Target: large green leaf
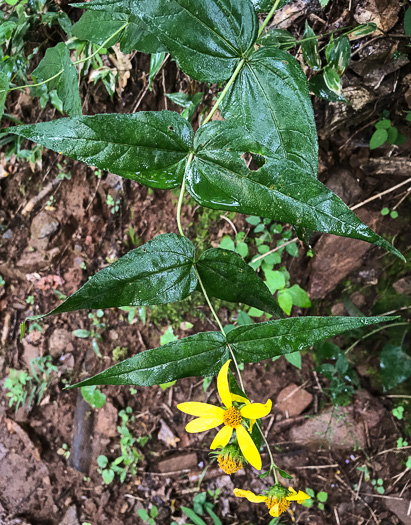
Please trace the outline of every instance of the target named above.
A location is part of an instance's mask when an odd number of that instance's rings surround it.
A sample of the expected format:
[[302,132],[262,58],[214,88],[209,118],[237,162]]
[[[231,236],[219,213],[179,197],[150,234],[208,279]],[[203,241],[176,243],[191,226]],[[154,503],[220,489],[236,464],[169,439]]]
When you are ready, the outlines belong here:
[[54,47],[47,49],[44,57],[32,74],[33,78],[38,82],[43,82],[48,81],[48,87],[49,91],[56,89],[58,96],[63,102],[65,112],[72,117],[76,117],[82,114],[78,83],[78,76],[76,68],[70,59],[70,52],[67,46],[61,42]]
[[202,254],[196,265],[198,271],[201,279],[208,293],[213,296],[231,302],[244,303],[274,315],[277,319],[283,317],[282,312],[263,280],[259,278],[255,272],[239,255],[234,252],[218,248],[214,248],[206,251]]
[[132,0],[95,0],[88,4],[77,4],[77,6],[95,10],[109,10],[116,12],[129,13],[139,17],[153,34],[165,45],[185,73],[200,81],[217,82],[229,79],[239,60],[251,47],[256,40],[258,28],[258,20],[253,6],[249,0],[203,0],[199,2],[191,0],[140,0],[136,2]]
[[[187,174],[187,189],[196,201],[209,208],[229,210],[251,215],[261,216],[316,231],[364,240],[382,247],[402,258],[401,254],[393,246],[362,223],[358,217],[345,205],[343,201],[316,179],[299,170],[285,169],[277,175],[276,159],[272,157],[271,151],[247,137],[247,132],[238,127],[235,122],[214,121],[200,128],[195,137],[195,158]],[[265,165],[256,171],[250,171],[240,155],[246,152],[262,155],[265,161]]]
[[50,315],[82,309],[91,309],[145,305],[163,304],[180,300],[188,296],[195,288],[197,284],[197,276],[193,267],[195,254],[193,244],[187,238],[172,233],[159,235],[152,240],[138,248],[131,251],[120,259],[91,277],[80,289],[68,298],[59,306],[45,315]]
[[10,128],[9,132],[32,140],[55,151],[61,152],[76,160],[81,160],[87,163],[112,172],[126,178],[132,179],[153,187],[165,189],[175,187],[181,184],[185,166],[185,158],[192,144],[193,136],[192,128],[186,120],[175,112],[162,111],[160,112],[141,112],[134,114],[102,114],[71,119],[61,119],[49,122]]
[[252,54],[228,92],[221,106],[223,117],[233,119],[241,126],[248,130],[262,144],[269,148],[275,161],[274,171],[277,176],[286,170],[301,169],[316,178],[318,170],[318,145],[313,111],[307,85],[307,80],[295,58],[283,50],[264,46]]
[[94,43],[100,45],[105,42],[109,35],[113,34],[117,31],[127,22],[129,22],[125,29],[106,44],[106,47],[110,47],[120,40],[120,48],[122,52],[129,53],[133,50],[138,50],[147,53],[155,53],[166,50],[164,45],[160,43],[154,35],[150,34],[145,24],[138,17],[125,13],[108,11],[86,11],[72,29],[73,35],[82,40],[86,40]]
[[94,385],[130,385],[147,386],[166,383],[189,376],[212,376],[217,374],[222,366],[229,359],[225,338],[220,332],[203,332],[167,344],[157,348],[141,352],[135,356],[115,365],[99,374],[72,386],[79,387]]
[[239,327],[229,332],[225,337],[235,353],[237,360],[248,363],[261,361],[270,358],[297,351],[323,340],[348,331],[395,319],[396,317],[297,317],[272,321]]
[[6,74],[2,72],[0,72],[0,122],[3,115],[5,106],[5,102],[9,87],[9,82],[8,78]]

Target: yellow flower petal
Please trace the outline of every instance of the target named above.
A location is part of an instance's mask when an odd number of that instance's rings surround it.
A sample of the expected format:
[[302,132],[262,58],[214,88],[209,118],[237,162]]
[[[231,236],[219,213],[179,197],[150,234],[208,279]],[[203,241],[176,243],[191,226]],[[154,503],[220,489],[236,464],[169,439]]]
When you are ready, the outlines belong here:
[[250,404],[250,401],[246,398],[242,396],[231,393],[231,397],[232,401],[236,401],[240,403]]
[[201,432],[211,429],[215,428],[221,424],[221,419],[217,418],[198,418],[189,422],[186,426],[185,430],[190,433]]
[[222,447],[226,446],[229,441],[231,437],[233,432],[233,428],[229,426],[225,425],[222,429],[221,428],[215,437],[210,447],[211,451],[212,450],[218,447]]
[[247,430],[241,425],[236,428],[237,437],[240,448],[245,458],[252,466],[258,470],[262,469],[262,463],[260,454]]
[[274,504],[269,513],[271,516],[275,517],[279,517],[281,514],[281,512],[278,504]]
[[289,490],[292,490],[293,494],[285,498],[289,501],[295,501],[300,504],[304,502],[305,500],[310,499],[310,495],[309,497],[307,494],[300,490],[298,493],[292,489],[290,486]]
[[267,400],[266,404],[258,403],[252,403],[241,408],[240,413],[244,418],[253,419],[258,419],[264,417],[270,413],[272,406],[272,400]]
[[209,404],[198,402],[185,402],[177,405],[178,409],[187,414],[199,417],[221,418],[222,423],[225,410],[223,409]]
[[228,360],[221,368],[217,378],[217,386],[220,398],[223,404],[228,408],[232,407],[232,403],[231,394],[229,389],[228,376],[228,371],[229,365],[231,360]]
[[249,502],[255,503],[259,503],[266,502],[267,498],[266,496],[258,495],[255,494],[251,491],[244,490],[235,488],[234,493],[236,497],[243,497],[247,498]]

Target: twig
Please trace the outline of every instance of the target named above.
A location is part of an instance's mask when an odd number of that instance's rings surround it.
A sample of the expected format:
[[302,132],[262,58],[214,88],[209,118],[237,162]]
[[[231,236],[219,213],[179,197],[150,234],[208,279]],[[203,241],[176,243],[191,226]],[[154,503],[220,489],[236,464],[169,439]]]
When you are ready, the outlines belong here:
[[337,524],[337,525],[341,525],[341,524],[338,513],[337,509],[334,506],[334,512]]
[[352,210],[354,210],[384,195],[389,193],[402,186],[411,182],[411,178],[409,178],[404,181],[392,187],[387,190],[383,191],[372,197],[349,208]]
[[229,218],[224,215],[220,215],[220,218],[226,220],[230,225],[235,233],[236,236],[238,232],[234,224]]
[[321,465],[299,466],[294,467],[294,469],[298,470],[311,469],[319,469],[338,468],[339,466],[339,464],[334,464],[330,465]]
[[48,184],[36,195],[32,198],[28,202],[21,212],[23,216],[29,214],[39,202],[41,202],[44,198],[50,194],[59,183],[60,179],[56,177],[53,181]]
[[370,497],[386,499],[390,499],[395,500],[402,501],[405,499],[403,498],[391,496],[382,495],[369,493],[362,493],[360,494],[366,496]]
[[[368,509],[377,525],[380,525],[380,522],[373,510],[367,502],[360,497],[358,496],[359,501]],[[357,496],[355,492],[352,488],[351,488],[349,484],[344,481],[341,477],[336,474],[335,476],[337,480],[344,485],[356,498]]]
[[[138,99],[132,111],[132,114],[136,112],[141,102],[148,91],[149,89],[149,84],[147,84],[147,85]],[[170,55],[168,54],[167,54],[164,59],[160,67],[154,76],[152,80],[154,80],[159,72],[161,71],[164,66]]]

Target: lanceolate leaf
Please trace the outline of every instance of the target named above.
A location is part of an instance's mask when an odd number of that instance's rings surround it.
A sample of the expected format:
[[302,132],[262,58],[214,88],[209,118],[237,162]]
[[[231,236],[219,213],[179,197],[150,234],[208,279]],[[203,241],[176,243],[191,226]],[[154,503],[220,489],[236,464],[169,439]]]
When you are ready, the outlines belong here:
[[[187,188],[195,200],[205,207],[235,211],[251,215],[261,216],[316,231],[364,240],[382,247],[402,258],[401,254],[390,244],[361,222],[359,218],[344,204],[342,200],[317,180],[299,170],[285,169],[277,175],[276,159],[271,157],[271,151],[247,137],[247,133],[234,123],[215,121],[200,128],[195,137],[195,147],[196,155],[187,175]],[[257,171],[250,171],[240,156],[244,152],[256,153],[264,156],[266,163]]]
[[395,319],[395,317],[298,317],[244,326],[234,329],[227,334],[227,340],[235,353],[237,360],[248,363],[255,362],[300,350],[322,340],[329,338],[347,331],[352,330]]
[[317,177],[318,167],[318,145],[313,111],[307,85],[307,80],[295,58],[283,50],[264,46],[251,55],[224,100],[221,108],[224,118],[233,119],[241,126],[248,130],[259,142],[269,148],[275,163],[274,169],[277,176],[287,169],[291,171],[297,168],[302,169],[313,177]]
[[189,376],[212,376],[218,374],[219,370],[228,358],[228,351],[225,338],[220,332],[203,332],[167,344],[157,348],[144,351],[131,358],[113,366],[101,373],[74,386],[74,387],[96,385],[130,385],[147,386],[165,383]]
[[76,5],[87,9],[100,10],[133,14],[141,19],[147,27],[166,47],[177,61],[181,69],[192,77],[200,81],[217,82],[225,80],[230,77],[242,55],[252,46],[257,37],[258,21],[255,10],[249,0],[204,0],[200,1],[186,0],[141,0],[137,2],[132,0],[95,0],[90,3]]
[[340,76],[344,73],[349,64],[351,56],[351,45],[349,39],[347,35],[343,35],[335,40],[332,38],[327,46],[326,51],[326,55],[327,61],[335,70]]
[[257,275],[253,269],[237,254],[231,251],[215,248],[203,253],[196,265],[201,279],[208,293],[213,296],[230,302],[243,303],[254,307],[260,309],[273,315],[277,318],[283,317],[282,312],[266,285]]
[[6,74],[2,72],[0,72],[0,121],[2,117],[4,112],[5,102],[7,94],[9,87],[9,82],[8,78]]
[[136,180],[148,186],[165,189],[175,187],[181,184],[185,167],[185,158],[192,144],[193,136],[192,128],[183,117],[174,112],[162,111],[160,112],[141,112],[134,114],[103,114],[70,119],[63,119],[32,125],[9,128],[10,133],[25,137],[55,151],[61,152],[76,160],[81,160],[87,163],[112,172],[125,178]]
[[330,102],[342,102],[349,103],[343,94],[338,94],[330,90],[325,82],[323,74],[319,73],[318,75],[312,76],[309,82],[309,86],[312,92],[317,96],[326,100]]
[[90,278],[81,288],[67,299],[58,307],[45,315],[50,315],[82,309],[91,309],[131,306],[163,304],[180,300],[188,296],[195,288],[197,284],[197,278],[193,266],[195,254],[193,244],[186,238],[171,233],[157,236],[152,240],[140,247],[131,251],[117,261]]
[[318,40],[314,32],[310,27],[306,21],[304,34],[301,42],[301,46],[302,50],[305,60],[309,66],[315,70],[319,70],[321,67],[321,58],[319,54],[318,44]]
[[49,79],[48,86],[49,91],[57,88],[57,95],[63,101],[65,113],[73,117],[81,116],[81,102],[79,94],[77,70],[70,59],[70,52],[67,46],[62,42],[47,50],[44,57],[32,74],[37,82],[43,82]]

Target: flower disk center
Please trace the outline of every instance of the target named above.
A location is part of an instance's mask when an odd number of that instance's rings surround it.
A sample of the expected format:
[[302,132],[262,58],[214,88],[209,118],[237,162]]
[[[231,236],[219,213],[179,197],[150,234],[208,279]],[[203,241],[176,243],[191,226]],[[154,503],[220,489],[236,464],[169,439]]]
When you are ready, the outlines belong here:
[[234,407],[230,407],[225,413],[223,417],[223,422],[224,420],[225,425],[235,428],[239,426],[241,423],[243,418],[242,417],[239,410]]
[[269,510],[271,510],[274,505],[278,505],[278,509],[279,513],[283,513],[289,507],[290,503],[289,501],[284,498],[279,499],[276,497],[269,497],[266,502],[266,504]]

